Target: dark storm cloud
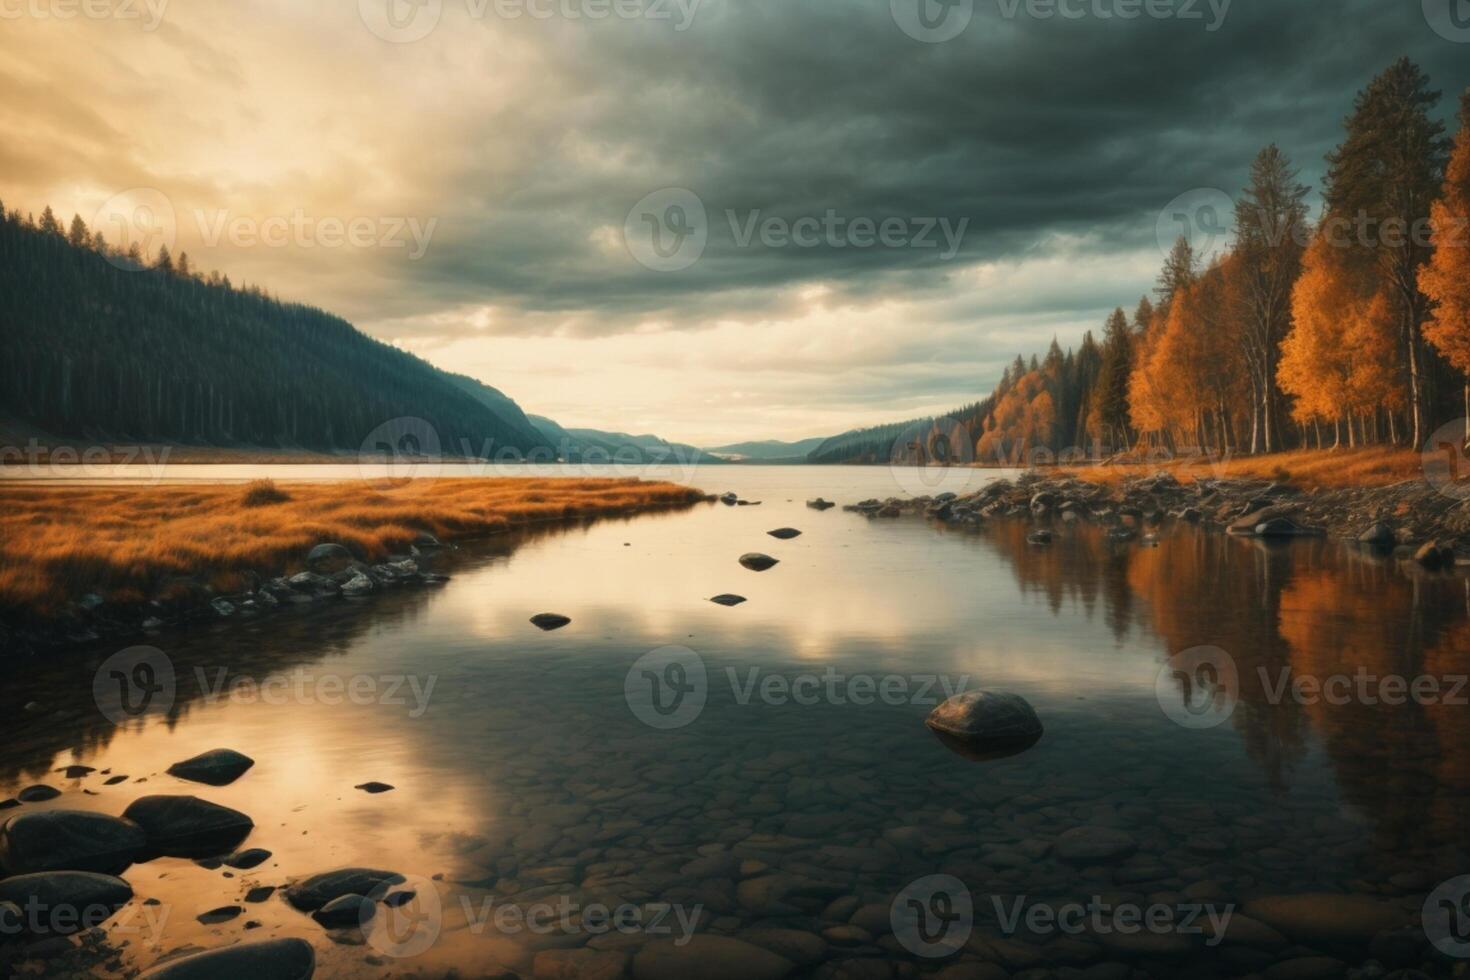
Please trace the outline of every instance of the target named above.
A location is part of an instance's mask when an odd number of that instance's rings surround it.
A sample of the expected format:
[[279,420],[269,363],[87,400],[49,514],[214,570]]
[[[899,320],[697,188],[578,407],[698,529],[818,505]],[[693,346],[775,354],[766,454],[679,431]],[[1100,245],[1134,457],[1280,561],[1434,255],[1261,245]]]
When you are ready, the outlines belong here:
[[[546,89],[532,82],[512,105],[487,116],[465,115],[463,145],[424,160],[422,178],[439,196],[444,215],[428,257],[406,270],[394,315],[483,302],[546,317],[506,317],[496,331],[533,331],[558,322],[578,332],[614,332],[646,318],[687,326],[721,316],[779,314],[793,285],[823,280],[851,297],[943,292],[957,266],[980,259],[1019,259],[1057,236],[1083,236],[1100,253],[1153,247],[1159,211],[1176,195],[1196,187],[1236,191],[1256,150],[1279,142],[1314,185],[1356,91],[1402,53],[1417,59],[1446,93],[1445,116],[1470,78],[1470,47],[1435,35],[1417,3],[1370,0],[1235,0],[1216,31],[1206,0],[1194,4],[1206,20],[1032,17],[1025,2],[1014,19],[1001,15],[1009,0],[975,0],[975,18],[957,39],[921,44],[897,28],[888,0],[840,4],[810,0],[705,0],[688,32],[642,21],[579,23],[509,22],[496,28],[538,49]],[[741,246],[725,212],[791,223],[803,218],[936,219],[966,230],[955,258],[945,261],[942,234],[937,248]],[[701,258],[680,272],[651,271],[633,261],[620,242],[629,208],[646,195],[671,186],[692,189],[708,214],[709,240]],[[523,143],[515,158],[484,166],[477,150],[510,137]],[[1062,310],[1093,311],[1131,300],[1128,296],[1072,295]],[[1114,10],[1111,0],[1073,0],[1076,8]]]

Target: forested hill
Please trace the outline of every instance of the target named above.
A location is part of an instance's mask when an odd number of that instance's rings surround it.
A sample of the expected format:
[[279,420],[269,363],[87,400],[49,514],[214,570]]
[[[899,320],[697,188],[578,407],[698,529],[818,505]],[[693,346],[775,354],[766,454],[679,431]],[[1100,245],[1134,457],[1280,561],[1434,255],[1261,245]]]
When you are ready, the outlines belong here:
[[62,436],[216,445],[358,450],[379,425],[408,416],[431,423],[444,452],[454,454],[546,451],[547,441],[511,401],[507,409],[417,357],[366,336],[344,320],[308,306],[277,301],[257,289],[238,289],[216,273],[203,278],[162,250],[156,259],[116,253],[78,219],[65,231],[48,210],[34,223],[0,207],[0,414]]

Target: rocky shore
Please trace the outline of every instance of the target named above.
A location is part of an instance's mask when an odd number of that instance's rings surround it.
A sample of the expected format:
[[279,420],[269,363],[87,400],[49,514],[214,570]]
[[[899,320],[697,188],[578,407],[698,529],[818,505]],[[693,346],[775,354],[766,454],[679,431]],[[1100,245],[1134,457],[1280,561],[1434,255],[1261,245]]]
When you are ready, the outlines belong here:
[[1250,480],[1205,480],[1184,484],[1167,472],[1111,485],[1032,472],[1014,481],[998,480],[973,493],[862,501],[843,508],[879,519],[918,513],[950,525],[978,527],[991,520],[1018,519],[1035,523],[1034,543],[1046,544],[1052,529],[1074,523],[1097,524],[1114,540],[1152,543],[1157,529],[1173,521],[1217,529],[1233,535],[1271,539],[1306,537],[1346,538],[1383,553],[1414,560],[1428,568],[1447,568],[1470,557],[1470,505],[1419,480],[1384,487],[1307,490],[1285,483]]

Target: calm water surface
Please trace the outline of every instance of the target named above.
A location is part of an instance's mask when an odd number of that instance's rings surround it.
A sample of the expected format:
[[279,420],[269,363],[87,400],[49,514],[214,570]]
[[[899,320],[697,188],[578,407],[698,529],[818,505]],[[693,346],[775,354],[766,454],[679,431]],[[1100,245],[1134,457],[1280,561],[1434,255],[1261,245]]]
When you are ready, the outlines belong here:
[[[1470,818],[1470,709],[1462,704],[1314,704],[1270,695],[1284,668],[1298,675],[1455,676],[1470,668],[1470,593],[1463,577],[1425,575],[1329,541],[1278,548],[1167,525],[1157,548],[1105,543],[1093,528],[1061,528],[1052,548],[1028,547],[1023,525],[999,523],[977,533],[804,507],[818,493],[843,503],[926,488],[882,468],[728,467],[690,474],[706,491],[734,490],[761,506],[714,506],[479,542],[437,560],[449,584],[152,638],[178,681],[170,707],[115,726],[94,703],[93,676],[112,648],[55,658],[6,679],[0,721],[0,798],[42,781],[64,795],[29,807],[78,807],[117,813],[145,793],[192,793],[249,813],[256,825],[246,844],[274,852],[260,868],[236,872],[165,857],[125,872],[138,897],[87,944],[96,973],[128,974],[175,950],[270,936],[304,936],[318,947],[319,975],[619,976],[634,949],[681,922],[649,910],[674,905],[703,931],[785,951],[797,975],[913,976],[954,962],[915,954],[911,935],[891,935],[890,903],[910,882],[939,873],[962,880],[973,908],[965,954],[1011,973],[1039,966],[1125,964],[1161,975],[1235,976],[1311,950],[1354,961],[1353,940],[1329,935],[1310,950],[1267,941],[1206,947],[1196,940],[1061,935],[1008,928],[994,900],[1248,903],[1259,896],[1324,892],[1370,896],[1412,924],[1430,887],[1470,868],[1463,847]],[[328,933],[279,898],[244,904],[248,889],[350,864],[407,874],[416,917],[391,934]],[[1039,744],[1012,759],[974,763],[943,747],[922,725],[932,705],[959,686],[1019,692],[1047,726]],[[167,776],[169,764],[216,746],[245,751],[257,765],[234,785],[213,789]],[[1237,669],[1206,707],[1167,663],[1175,653],[1207,643],[1228,652]],[[652,665],[660,681],[695,682],[664,670],[667,658],[704,670],[705,682],[676,719],[650,710],[645,655],[676,645]],[[1136,847],[1095,860],[1059,857],[1056,840],[1077,827],[1123,831]],[[593,904],[641,906],[654,935],[581,926],[576,916]],[[487,908],[557,908],[550,931],[497,926]],[[108,787],[101,772],[71,781],[55,770],[75,762],[130,778]],[[526,621],[543,610],[572,617],[566,629],[542,634]],[[736,564],[743,552],[766,551],[781,563],[760,575]],[[208,927],[194,917],[222,905],[245,905],[240,917]],[[724,947],[716,957],[753,976],[770,961],[744,961]],[[961,491],[995,476],[968,471],[944,476]],[[706,601],[728,591],[750,599],[734,609]],[[789,524],[805,533],[782,542],[764,532]],[[353,788],[372,779],[396,787],[376,796]]]

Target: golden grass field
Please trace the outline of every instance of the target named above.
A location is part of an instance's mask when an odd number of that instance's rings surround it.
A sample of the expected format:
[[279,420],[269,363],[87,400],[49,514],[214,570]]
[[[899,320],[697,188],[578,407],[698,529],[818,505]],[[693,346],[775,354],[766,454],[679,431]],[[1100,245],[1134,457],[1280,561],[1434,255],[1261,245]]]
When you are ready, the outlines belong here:
[[1203,479],[1258,479],[1290,482],[1304,489],[1336,489],[1352,487],[1379,487],[1423,478],[1422,455],[1412,450],[1393,447],[1370,447],[1361,449],[1305,450],[1257,456],[1243,456],[1220,459],[1194,457],[1154,463],[1145,462],[1060,468],[1059,473],[1098,483],[1111,485],[1166,470],[1184,483]]
[[241,588],[247,571],[268,576],[301,569],[312,545],[334,541],[371,560],[406,548],[419,532],[428,531],[444,540],[489,534],[544,522],[631,514],[645,510],[693,504],[704,497],[700,491],[671,483],[621,479],[446,478],[393,481],[187,486],[109,487],[42,487],[0,483],[0,608],[45,615],[92,591],[119,603],[156,598],[163,582],[174,576],[191,576],[224,592]]

